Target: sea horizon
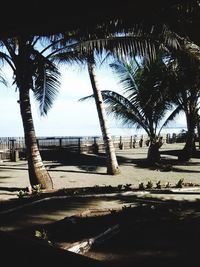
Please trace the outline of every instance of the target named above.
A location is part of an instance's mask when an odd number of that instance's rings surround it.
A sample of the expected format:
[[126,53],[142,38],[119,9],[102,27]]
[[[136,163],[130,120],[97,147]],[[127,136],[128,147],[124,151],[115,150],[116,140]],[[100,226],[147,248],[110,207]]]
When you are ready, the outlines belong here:
[[[53,132],[49,134],[42,134],[36,133],[37,138],[54,137],[101,137],[102,135],[100,130],[90,129],[80,129],[78,135],[76,130],[73,131],[71,128],[71,131],[63,132],[59,134],[58,132]],[[109,129],[109,132],[111,136],[132,136],[136,135],[139,136],[143,135],[147,135],[145,131],[142,129],[131,128],[121,127],[114,127]],[[162,129],[161,134],[162,135],[168,134],[172,135],[173,133],[177,134],[182,132],[183,130],[187,132],[187,127],[182,126],[179,126],[175,127],[166,127]],[[23,135],[3,135],[5,136],[0,136],[0,138],[13,137],[23,137]]]

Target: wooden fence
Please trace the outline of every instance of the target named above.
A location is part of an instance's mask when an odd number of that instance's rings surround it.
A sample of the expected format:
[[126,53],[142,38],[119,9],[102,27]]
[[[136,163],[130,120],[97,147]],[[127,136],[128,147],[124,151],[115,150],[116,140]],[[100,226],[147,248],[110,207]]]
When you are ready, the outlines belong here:
[[[38,137],[37,140],[38,145],[41,152],[45,153],[45,151],[57,151],[64,150],[65,152],[84,153],[96,153],[105,151],[102,137],[96,136],[91,137],[91,136],[84,137],[76,136],[70,137],[72,136],[61,136],[59,137]],[[15,152],[20,153],[20,157],[25,157],[25,148],[26,150],[25,144],[24,137],[0,137],[0,159],[9,159],[15,157]],[[114,146],[116,150],[125,149],[130,149],[141,146],[146,146],[146,142],[148,139],[148,135],[135,135],[133,136],[112,136]],[[163,141],[167,143],[171,143],[176,142],[176,135],[165,134],[167,135],[163,135]]]

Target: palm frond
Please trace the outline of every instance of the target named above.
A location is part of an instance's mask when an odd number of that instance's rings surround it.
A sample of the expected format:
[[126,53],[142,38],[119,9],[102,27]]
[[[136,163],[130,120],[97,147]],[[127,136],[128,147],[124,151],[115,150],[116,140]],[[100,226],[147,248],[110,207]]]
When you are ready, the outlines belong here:
[[134,77],[138,68],[138,66],[136,62],[135,61],[131,59],[130,61],[115,61],[114,63],[110,64],[110,67],[115,70],[115,71],[118,75],[120,79],[120,83],[121,83],[125,91],[128,92],[131,90],[133,94],[134,89],[136,91],[138,91],[138,88]]
[[75,51],[65,51],[63,52],[59,52],[55,54],[51,57],[51,61],[52,61],[59,64],[75,64],[73,63],[81,64],[81,65],[86,63],[87,61],[87,56],[84,54],[79,53]]
[[126,55],[139,55],[147,59],[148,62],[153,61],[156,55],[156,49],[157,43],[152,39],[142,36],[144,37],[130,36],[115,36],[113,37],[109,37],[101,39],[88,40],[80,42],[78,42],[74,45],[74,49],[81,52],[82,53],[91,53],[94,51],[99,54],[102,54],[108,52],[115,55],[119,58],[121,58],[125,56]]
[[36,72],[34,76],[35,77],[34,82],[34,86],[33,90],[35,99],[39,102],[39,106],[41,115],[46,115],[48,111],[52,106],[53,102],[57,96],[60,85],[59,79],[60,77],[60,73],[56,66],[50,61],[38,54],[37,53],[38,58],[36,66]]
[[0,73],[0,83],[1,83],[7,87],[8,85],[8,81],[2,76],[4,75]]
[[82,102],[89,100],[90,100],[94,99],[94,95],[93,94],[85,97],[80,98],[79,101]]
[[159,132],[160,133],[163,127],[167,126],[168,123],[174,120],[175,117],[182,111],[183,111],[183,109],[181,105],[180,105],[176,107],[173,111],[166,119],[160,129]]
[[121,121],[123,125],[134,125],[136,124],[138,128],[143,127],[143,128],[148,134],[148,122],[141,112],[140,111],[139,107],[134,103],[132,103],[129,99],[125,97],[120,94],[113,91],[103,90],[102,93],[103,98],[106,105],[106,110],[109,115],[112,114],[115,118],[120,120]]

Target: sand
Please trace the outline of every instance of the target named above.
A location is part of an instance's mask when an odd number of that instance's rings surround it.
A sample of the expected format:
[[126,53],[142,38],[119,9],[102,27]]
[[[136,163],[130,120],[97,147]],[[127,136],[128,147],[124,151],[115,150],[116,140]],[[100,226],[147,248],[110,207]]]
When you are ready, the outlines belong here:
[[[189,183],[200,184],[200,158],[192,158],[189,163],[177,163],[177,157],[165,154],[161,154],[162,160],[169,160],[173,161],[173,166],[172,170],[166,171],[156,168],[151,168],[140,165],[140,160],[146,158],[148,148],[146,147],[124,150],[119,150],[116,152],[119,162],[120,174],[114,176],[106,174],[106,167],[101,164],[90,163],[78,164],[63,164],[56,162],[44,161],[46,167],[52,177],[55,189],[92,186],[99,185],[99,186],[108,185],[116,186],[120,184],[131,184],[131,187],[138,188],[139,183],[143,182],[145,185],[150,179],[154,185],[160,180],[163,185],[169,182],[173,187],[180,179],[184,179],[184,182]],[[16,198],[18,191],[22,188],[24,188],[30,185],[28,177],[27,162],[23,161],[14,162],[8,161],[4,161],[0,163],[0,199],[5,199]],[[162,153],[173,150],[182,149],[183,144],[164,144],[161,150]]]

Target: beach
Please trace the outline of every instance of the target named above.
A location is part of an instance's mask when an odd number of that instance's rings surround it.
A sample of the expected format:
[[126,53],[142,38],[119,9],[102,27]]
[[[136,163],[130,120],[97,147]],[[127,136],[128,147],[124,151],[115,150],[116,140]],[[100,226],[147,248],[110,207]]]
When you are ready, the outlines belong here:
[[[180,179],[184,179],[184,183],[200,184],[199,178],[200,168],[200,158],[193,158],[187,163],[183,163],[177,162],[177,157],[173,155],[169,155],[168,152],[183,149],[183,143],[175,144],[164,144],[160,150],[162,160],[167,160],[172,164],[172,168],[169,170],[162,169],[154,167],[152,168],[141,163],[141,160],[146,159],[148,147],[137,148],[124,150],[119,150],[116,152],[119,164],[120,174],[114,176],[106,174],[105,155],[98,156],[90,154],[83,154],[82,157],[83,161],[81,163],[79,158],[76,163],[76,156],[73,162],[68,162],[62,163],[54,161],[43,161],[52,178],[54,186],[54,189],[82,187],[105,186],[109,185],[113,186],[130,184],[132,188],[138,188],[139,184],[143,182],[145,186],[148,181],[152,181],[154,187],[159,180],[163,186],[168,183],[172,186],[175,186]],[[0,198],[1,200],[13,198],[17,198],[17,194],[19,190],[30,186],[28,175],[27,161],[23,160],[18,162],[4,161],[0,163]]]

